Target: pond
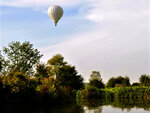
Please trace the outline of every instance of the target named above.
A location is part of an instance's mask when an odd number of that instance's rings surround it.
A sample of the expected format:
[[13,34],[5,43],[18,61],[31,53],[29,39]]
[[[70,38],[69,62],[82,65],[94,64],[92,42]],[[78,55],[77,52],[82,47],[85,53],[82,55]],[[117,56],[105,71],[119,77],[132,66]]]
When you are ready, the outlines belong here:
[[[50,107],[52,106],[46,106],[39,108],[41,107],[34,107],[34,109],[31,108],[33,107],[27,108],[19,109],[19,106],[15,109],[8,110],[8,109],[4,112],[7,113],[150,113],[150,102],[147,102],[143,100],[106,100],[102,99],[102,100],[97,99],[93,99],[91,100],[77,100],[76,102],[68,104],[64,104],[60,106]],[[2,112],[0,112],[0,113],[4,113]]]

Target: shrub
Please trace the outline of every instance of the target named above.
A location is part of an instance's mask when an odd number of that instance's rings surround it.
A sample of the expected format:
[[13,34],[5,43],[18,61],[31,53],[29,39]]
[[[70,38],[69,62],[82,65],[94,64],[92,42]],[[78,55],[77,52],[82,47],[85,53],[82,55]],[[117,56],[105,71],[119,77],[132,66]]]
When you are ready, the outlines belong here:
[[120,84],[121,87],[121,85],[124,86],[130,86],[130,82],[128,77],[124,77],[120,76],[115,78],[114,77],[110,78],[106,85],[106,87],[115,87],[117,85],[115,84]]
[[104,82],[103,84],[102,80],[94,79],[92,80],[90,80],[90,82],[88,84],[89,87],[95,87],[100,89],[105,87]]
[[95,87],[89,87],[85,89],[80,91],[80,89],[76,94],[77,99],[78,98],[85,99],[100,98],[101,98],[105,97],[105,93],[104,90],[101,90]]
[[135,82],[131,85],[134,86],[140,86],[140,83],[136,82]]

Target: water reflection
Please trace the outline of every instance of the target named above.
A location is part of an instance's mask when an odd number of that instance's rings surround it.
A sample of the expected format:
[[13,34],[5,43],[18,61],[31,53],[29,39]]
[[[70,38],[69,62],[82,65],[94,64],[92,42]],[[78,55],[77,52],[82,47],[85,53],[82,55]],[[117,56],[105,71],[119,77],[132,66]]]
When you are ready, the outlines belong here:
[[[16,107],[12,107],[8,106],[6,107],[8,108],[4,109],[5,113],[40,113],[150,113],[150,102],[142,100],[113,100],[98,99],[94,99],[90,100],[77,100],[75,103],[64,105],[52,107],[52,106],[34,107],[33,110],[31,105],[30,108],[24,107],[20,107],[18,104]],[[0,113],[4,113],[2,110]]]
[[85,113],[150,113],[150,102],[142,100],[106,100],[102,99],[104,100],[78,100],[77,103],[81,105],[82,105],[83,108]]

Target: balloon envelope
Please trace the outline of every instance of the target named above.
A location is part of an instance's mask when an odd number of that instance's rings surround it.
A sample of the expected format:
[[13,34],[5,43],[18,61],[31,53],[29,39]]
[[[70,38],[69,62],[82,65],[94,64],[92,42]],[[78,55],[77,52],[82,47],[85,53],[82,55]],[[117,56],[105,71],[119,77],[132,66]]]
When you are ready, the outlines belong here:
[[50,6],[48,10],[48,15],[52,20],[55,24],[56,27],[58,21],[59,21],[63,14],[63,10],[60,6],[54,5],[52,6]]

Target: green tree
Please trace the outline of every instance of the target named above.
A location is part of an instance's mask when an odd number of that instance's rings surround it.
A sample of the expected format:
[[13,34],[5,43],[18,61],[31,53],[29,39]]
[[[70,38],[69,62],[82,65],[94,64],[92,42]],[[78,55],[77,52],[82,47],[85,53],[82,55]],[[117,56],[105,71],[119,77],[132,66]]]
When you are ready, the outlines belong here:
[[105,85],[102,81],[102,79],[99,71],[92,71],[92,75],[91,73],[89,81],[88,86],[93,87],[100,88],[104,88],[105,86]]
[[9,62],[10,61],[6,60],[5,59],[2,55],[0,50],[0,74],[6,75],[6,74],[8,70],[8,66]]
[[49,68],[49,73],[55,76],[56,78],[57,86],[64,86],[70,88],[70,90],[75,89],[79,89],[83,87],[83,79],[80,74],[79,76],[76,70],[75,66],[72,66],[68,64],[68,63],[64,61],[64,57],[62,55],[58,54],[54,56],[49,60],[48,60],[47,64]]
[[64,61],[64,57],[61,55],[59,54],[54,55],[51,59],[50,58],[47,62],[47,66],[48,72],[49,75],[53,75],[53,76],[57,77],[59,73],[58,72],[59,68],[63,66],[67,65],[67,62]]
[[0,73],[2,69],[2,57],[0,52]]
[[67,64],[68,63],[64,61],[64,57],[60,54],[56,54],[56,55],[51,58],[51,59],[47,61],[47,64],[50,65],[57,67],[62,66]]
[[106,84],[106,87],[115,87],[117,85],[118,86],[122,85],[120,86],[130,86],[130,81],[128,77],[124,77],[121,76],[117,77],[116,78],[114,77],[110,78]]
[[92,74],[90,76],[90,80],[93,80],[98,79],[99,81],[102,80],[101,76],[99,71],[92,71]]
[[36,67],[36,72],[35,76],[38,77],[42,77],[42,78],[50,76],[48,74],[48,70],[46,65],[41,63],[39,64],[37,64]]
[[139,78],[140,83],[145,86],[150,86],[150,75],[142,74],[144,75],[140,75],[142,76]]
[[4,67],[6,71],[6,67],[7,69],[7,71],[10,72],[14,71],[15,72],[21,72],[31,74],[33,72],[33,68],[39,61],[42,56],[38,50],[33,48],[33,45],[28,42],[21,43],[17,41],[16,42],[12,42],[8,44],[8,47],[4,47],[3,49],[3,53],[5,58],[5,64],[8,64]]
[[69,87],[72,89],[77,89],[77,90],[83,87],[83,77],[82,79],[81,75],[78,75],[76,70],[75,67],[76,66],[66,65],[64,66],[63,66],[58,69],[58,74],[56,80],[58,81],[59,85]]

